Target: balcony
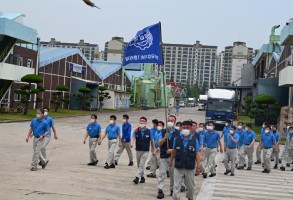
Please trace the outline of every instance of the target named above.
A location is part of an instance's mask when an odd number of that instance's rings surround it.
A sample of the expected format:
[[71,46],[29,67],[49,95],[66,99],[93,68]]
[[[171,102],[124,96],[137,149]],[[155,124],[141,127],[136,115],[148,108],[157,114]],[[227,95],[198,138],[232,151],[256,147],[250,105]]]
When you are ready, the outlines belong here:
[[293,85],[293,81],[292,77],[293,71],[293,66],[287,66],[287,67],[280,71],[279,74],[279,86],[281,86],[292,87]]
[[21,79],[24,75],[29,74],[34,74],[34,68],[25,67],[11,64],[5,63],[0,63],[0,79],[10,80],[15,81],[21,81]]
[[293,45],[293,21],[292,21],[287,25],[285,25],[281,32],[280,39],[281,45],[286,45],[290,46]]

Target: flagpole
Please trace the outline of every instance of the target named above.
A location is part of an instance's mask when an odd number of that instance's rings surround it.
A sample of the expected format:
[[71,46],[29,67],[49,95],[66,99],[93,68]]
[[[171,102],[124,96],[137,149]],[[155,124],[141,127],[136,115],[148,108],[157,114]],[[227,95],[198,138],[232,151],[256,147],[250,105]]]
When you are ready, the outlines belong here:
[[[166,127],[167,125],[167,107],[166,86],[165,73],[164,58],[163,50],[162,43],[163,45],[162,39],[162,35],[161,22],[159,22],[160,27],[160,31],[161,37],[160,36],[161,41],[160,45],[161,45],[162,63],[162,67],[163,79],[163,83],[164,97],[164,101],[165,107],[164,105],[165,113],[165,117]],[[167,149],[169,149],[169,143],[167,138]]]

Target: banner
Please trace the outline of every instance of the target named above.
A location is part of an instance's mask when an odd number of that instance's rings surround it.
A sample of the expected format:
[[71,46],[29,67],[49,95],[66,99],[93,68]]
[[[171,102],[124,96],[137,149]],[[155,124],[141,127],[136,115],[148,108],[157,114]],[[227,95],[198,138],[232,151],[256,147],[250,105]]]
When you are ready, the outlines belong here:
[[83,66],[77,64],[71,63],[68,65],[70,66],[70,70],[77,73],[83,73]]
[[159,65],[162,65],[162,59],[161,38],[161,24],[159,23],[154,25],[149,26],[138,32],[137,33],[135,37],[125,46],[124,51],[123,61],[123,65],[126,65],[130,63],[155,63]]

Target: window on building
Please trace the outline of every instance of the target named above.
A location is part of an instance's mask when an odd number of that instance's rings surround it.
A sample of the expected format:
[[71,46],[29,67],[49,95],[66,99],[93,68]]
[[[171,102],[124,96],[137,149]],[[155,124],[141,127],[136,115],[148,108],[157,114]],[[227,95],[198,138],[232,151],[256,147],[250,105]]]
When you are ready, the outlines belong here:
[[33,60],[31,59],[27,59],[27,67],[29,68],[33,68]]
[[21,94],[15,93],[14,94],[14,101],[20,101],[21,99]]

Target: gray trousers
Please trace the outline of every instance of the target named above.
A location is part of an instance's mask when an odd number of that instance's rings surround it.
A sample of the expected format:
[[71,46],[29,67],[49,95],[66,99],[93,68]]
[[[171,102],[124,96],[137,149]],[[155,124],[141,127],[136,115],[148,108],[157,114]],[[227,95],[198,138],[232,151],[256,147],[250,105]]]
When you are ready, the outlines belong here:
[[207,172],[215,173],[215,159],[217,154],[217,150],[215,147],[214,149],[206,148],[205,151],[205,159],[203,167],[204,171],[204,173],[209,173]]
[[264,165],[264,169],[266,169],[270,170],[270,160],[273,149],[274,148],[264,149],[263,147],[263,155]]
[[44,140],[44,142],[43,146],[41,150],[40,157],[40,161],[44,164],[47,160],[46,148],[49,143],[51,139],[51,137],[46,137],[42,140]]
[[[235,165],[236,159],[238,155],[238,150],[237,148],[231,149],[227,148],[226,151],[226,152],[224,156],[224,163],[226,170],[231,170],[231,173],[234,173],[235,171]],[[229,169],[229,159],[231,162],[231,166]]]
[[263,145],[261,145],[261,146],[257,148],[256,152],[256,156],[258,161],[261,161],[261,154],[263,147]]
[[[34,168],[37,168],[37,164],[38,164],[41,151],[42,148],[44,144],[45,140],[43,139],[42,139],[38,141],[38,140],[39,139],[34,137],[33,142],[33,153],[31,166]],[[44,164],[43,162],[42,164]]]
[[[170,190],[173,190],[174,180],[174,161],[172,167],[170,167],[168,163],[170,159],[171,158],[161,158],[160,161],[159,175],[158,179],[158,183],[157,188],[161,190],[163,190],[163,189],[165,185],[165,179],[167,175],[166,173],[168,170],[169,168],[170,180]],[[194,177],[194,174],[193,175]]]
[[275,164],[278,165],[279,159],[280,150],[280,146],[278,144],[278,147],[277,152],[272,152],[271,156],[272,157],[270,158],[275,160]]
[[119,148],[117,152],[116,153],[115,157],[115,161],[118,161],[120,157],[124,150],[125,149],[126,149],[129,159],[130,162],[133,162],[133,156],[130,145],[130,142],[126,142],[121,144],[123,145],[120,147]]
[[186,185],[188,190],[186,194],[186,198],[193,200],[193,198],[195,190],[195,186],[194,175],[195,174],[194,170],[184,169],[179,169],[175,168],[174,171],[174,184],[173,197],[172,195],[173,200],[180,200],[180,191],[182,184],[183,179]]
[[203,152],[201,154],[201,162],[200,165],[201,163],[200,169],[201,167],[201,172],[204,172],[204,164],[206,157],[205,158],[205,153],[206,147],[203,147]]
[[244,145],[240,147],[238,147],[238,162],[239,160],[238,166],[244,166],[245,160],[245,149]]
[[92,163],[97,161],[98,159],[96,153],[96,148],[98,140],[98,138],[89,138],[89,142],[90,156],[90,162]]
[[145,164],[149,154],[149,151],[136,151],[136,155],[137,163],[138,170],[136,176],[138,178],[144,177],[144,170]]
[[114,152],[117,145],[117,139],[111,139],[113,140],[108,140],[108,151],[107,164],[110,165],[114,164]]
[[289,150],[287,149],[282,160],[282,166],[285,167],[286,167],[286,163],[290,163],[293,159],[293,150]]
[[244,160],[246,155],[247,155],[248,159],[248,167],[252,167],[253,161],[253,155],[254,149],[254,145],[252,145],[249,149],[249,145],[245,145],[244,148]]
[[156,155],[152,155],[152,156],[150,160],[150,172],[154,174],[156,174],[156,170],[159,165],[160,167],[160,152],[157,152]]

